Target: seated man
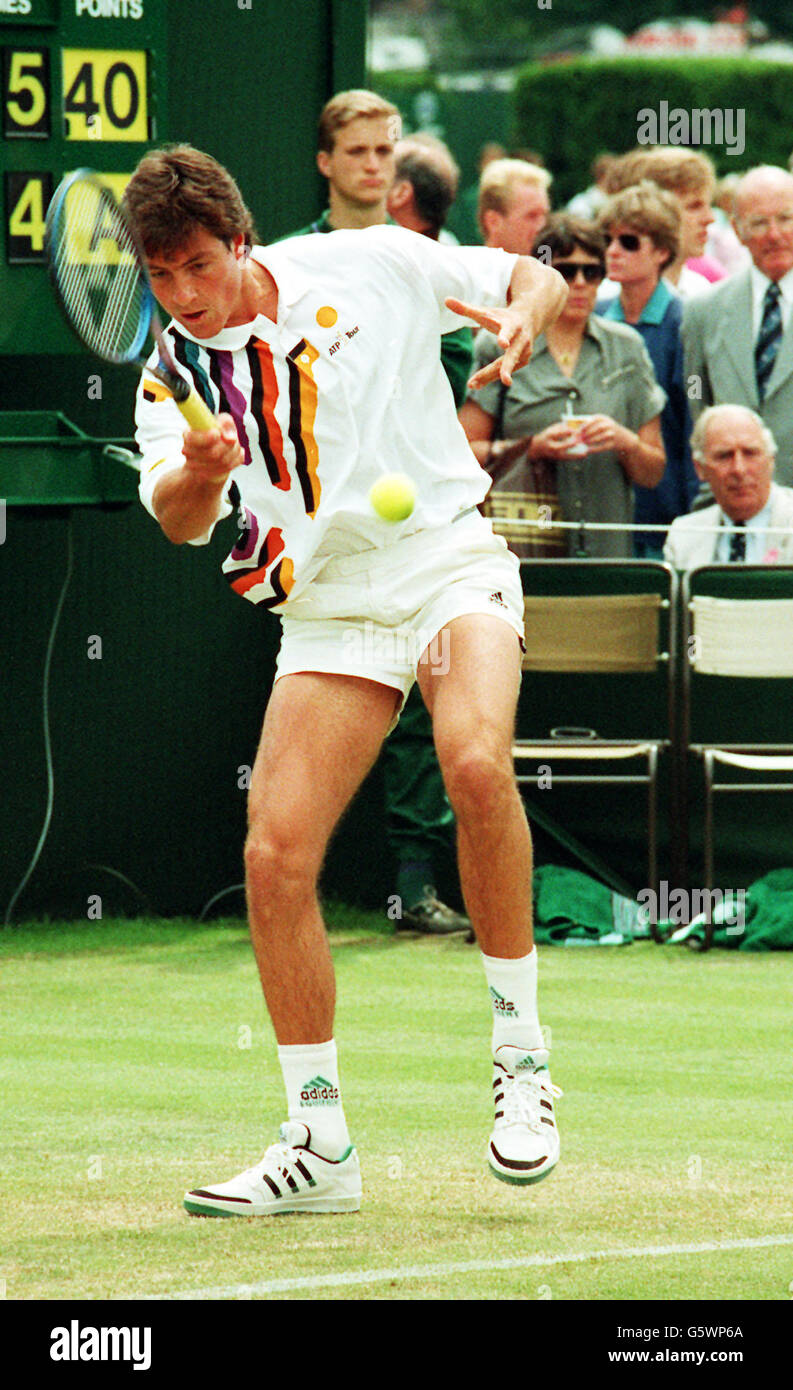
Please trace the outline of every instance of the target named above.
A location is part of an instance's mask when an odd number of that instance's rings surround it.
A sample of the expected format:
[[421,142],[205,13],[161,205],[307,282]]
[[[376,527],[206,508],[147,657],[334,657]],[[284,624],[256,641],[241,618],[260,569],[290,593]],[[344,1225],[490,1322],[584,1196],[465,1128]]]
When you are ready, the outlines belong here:
[[793,564],[793,489],[776,485],[772,480],[776,451],[774,438],[755,411],[740,405],[720,405],[707,408],[697,420],[691,439],[693,461],[699,477],[709,485],[716,500],[712,506],[673,520],[664,551],[664,558],[681,571],[712,563],[742,562]]

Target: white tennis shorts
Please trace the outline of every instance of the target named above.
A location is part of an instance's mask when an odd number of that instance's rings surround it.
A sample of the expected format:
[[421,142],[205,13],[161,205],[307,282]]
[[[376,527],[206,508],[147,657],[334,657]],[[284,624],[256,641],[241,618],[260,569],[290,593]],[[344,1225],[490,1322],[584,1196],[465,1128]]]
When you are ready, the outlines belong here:
[[455,618],[470,614],[488,614],[504,619],[523,640],[523,599],[518,561],[501,537],[494,534],[490,522],[476,510],[443,527],[411,535],[389,547],[331,558],[299,598],[288,602],[282,615],[283,635],[274,679],[302,672],[324,672],[362,677],[398,689],[404,700],[415,680],[420,663],[427,663],[440,675],[448,668],[449,633],[442,630]]

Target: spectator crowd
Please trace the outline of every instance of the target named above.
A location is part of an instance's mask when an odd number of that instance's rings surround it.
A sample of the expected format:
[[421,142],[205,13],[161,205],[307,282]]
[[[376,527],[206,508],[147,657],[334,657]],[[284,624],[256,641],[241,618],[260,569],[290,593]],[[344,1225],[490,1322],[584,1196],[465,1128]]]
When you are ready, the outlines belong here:
[[[483,244],[536,255],[560,270],[571,286],[566,310],[536,345],[534,356],[505,393],[496,387],[469,395],[460,416],[473,450],[494,479],[487,510],[521,556],[557,554],[665,559],[682,568],[718,560],[788,561],[793,489],[793,175],[785,169],[762,166],[718,182],[712,161],[699,150],[643,147],[619,156],[600,155],[592,170],[592,184],[560,211],[550,212],[550,177],[546,168],[502,156],[486,161],[479,183],[479,223]],[[476,366],[496,356],[495,340],[481,332],[474,345]],[[753,475],[756,445],[774,478],[759,488]],[[730,535],[734,528],[754,533],[750,546]],[[543,206],[549,211],[542,227],[531,221]],[[743,407],[712,415],[711,406]]]
[[[328,183],[327,206],[299,235],[396,223],[421,236],[454,243],[445,221],[456,200],[475,215],[481,245],[543,260],[563,276],[570,290],[560,317],[537,338],[530,361],[504,386],[498,379],[475,391],[468,380],[502,353],[493,334],[464,324],[439,338],[439,354],[470,447],[493,481],[483,508],[518,556],[665,559],[680,571],[713,562],[793,563],[793,173],[764,166],[719,180],[709,157],[692,149],[641,147],[618,156],[603,152],[592,165],[592,182],[564,207],[553,210],[552,177],[539,152],[486,145],[479,154],[477,187],[460,191],[460,167],[445,143],[426,131],[403,136],[398,108],[373,92],[354,90],[334,95],[319,116],[317,166]],[[468,919],[439,900],[432,886],[433,860],[453,832],[454,819],[439,771],[429,718],[415,687],[387,749],[385,772],[386,821],[396,872],[397,927],[433,933],[469,931]]]
[[[328,207],[305,232],[395,223],[436,240],[455,241],[445,224],[456,199],[474,211],[481,244],[541,259],[561,272],[570,287],[566,306],[507,389],[497,381],[478,391],[466,389],[469,377],[499,355],[494,335],[464,327],[441,338],[440,353],[463,427],[475,454],[493,480],[485,509],[519,557],[562,556],[659,559],[746,558],[746,547],[730,541],[735,526],[763,535],[762,555],[756,535],[747,553],[769,564],[788,556],[786,529],[793,501],[793,173],[767,165],[719,179],[707,154],[684,147],[639,147],[617,156],[604,151],[592,164],[591,185],[554,211],[551,175],[540,152],[485,145],[479,153],[477,187],[460,191],[460,170],[449,148],[434,135],[420,131],[403,137],[397,107],[364,90],[336,94],[320,114],[318,167],[328,181]],[[763,454],[774,472],[773,497],[745,476],[751,464],[746,434],[762,430]],[[699,540],[693,550],[677,543],[681,530]],[[730,405],[745,410],[712,415],[710,407]]]

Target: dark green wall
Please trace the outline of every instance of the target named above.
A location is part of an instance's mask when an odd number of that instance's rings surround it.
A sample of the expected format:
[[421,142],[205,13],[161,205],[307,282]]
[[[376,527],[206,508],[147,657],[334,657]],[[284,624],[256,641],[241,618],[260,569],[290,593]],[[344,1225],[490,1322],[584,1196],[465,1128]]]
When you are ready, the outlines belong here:
[[213,0],[212,6],[198,6],[195,0],[168,0],[169,53],[169,138],[192,142],[226,164],[240,184],[264,240],[272,240],[309,221],[324,205],[325,185],[315,165],[317,119],[322,106],[335,90],[364,85],[367,0],[316,0],[296,6],[275,0],[251,0],[251,9],[240,9],[235,0]]
[[[15,913],[85,911],[87,894],[100,893],[109,911],[134,909],[140,900],[118,875],[130,879],[156,911],[197,913],[212,895],[241,880],[246,794],[237,787],[238,767],[252,763],[273,671],[279,624],[230,592],[218,569],[236,534],[231,519],[207,548],[171,547],[136,502],[123,510],[73,509],[74,563],[53,651],[49,700],[55,791],[53,817],[40,861]],[[232,1],[163,0],[168,32],[168,81],[162,83],[159,138],[190,141],[210,151],[234,172],[268,240],[306,221],[324,205],[324,185],[315,168],[315,128],[320,108],[335,89],[364,83],[366,0],[314,0],[295,9],[272,0],[254,0],[249,11]],[[2,627],[0,751],[0,918],[28,865],[42,829],[47,798],[41,688],[48,637],[67,565],[68,515],[51,509],[9,509],[5,543],[0,546],[0,623]],[[88,358],[58,329],[58,352],[45,357],[6,355],[0,375],[0,409],[59,410],[95,438],[130,438],[135,377]],[[328,857],[325,880],[332,893],[354,882],[356,898],[383,901],[387,892],[377,772],[342,826]],[[23,279],[24,313],[40,316],[42,329],[57,319],[43,266],[13,268]],[[123,149],[105,150],[101,167],[125,168]],[[101,374],[101,400],[89,397],[88,378]],[[102,659],[89,659],[89,638],[101,637]],[[49,151],[57,182],[65,155]],[[42,143],[38,152],[42,168],[49,150]]]
[[[218,569],[235,531],[231,518],[207,547],[172,547],[140,506],[115,511],[73,510],[73,567],[53,650],[49,702],[55,797],[52,821],[42,857],[16,914],[84,912],[88,894],[100,893],[108,910],[135,910],[140,900],[115,874],[130,878],[156,912],[197,913],[216,892],[241,881],[246,802],[239,771],[253,762],[278,644],[279,621],[232,595]],[[9,515],[7,539],[0,550],[0,587],[3,616],[0,759],[4,772],[0,824],[0,905],[3,913],[29,862],[43,823],[47,796],[42,714],[43,673],[51,624],[67,570],[69,521],[51,510],[39,516],[18,509]],[[326,879],[330,892],[354,882],[356,900],[386,901],[377,776],[340,833],[329,858]]]

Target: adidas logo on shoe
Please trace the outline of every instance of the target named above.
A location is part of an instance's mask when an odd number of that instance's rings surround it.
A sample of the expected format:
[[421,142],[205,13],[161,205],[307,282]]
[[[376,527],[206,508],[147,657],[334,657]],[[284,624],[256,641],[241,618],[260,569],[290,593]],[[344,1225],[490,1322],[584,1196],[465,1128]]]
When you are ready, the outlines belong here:
[[559,1137],[555,1122],[554,1101],[562,1095],[561,1089],[552,1085],[548,1069],[548,1052],[543,1048],[529,1050],[511,1045],[502,1045],[495,1052],[493,1086],[495,1106],[494,1126],[488,1146],[488,1161],[491,1172],[500,1180],[518,1185],[526,1185],[539,1181],[551,1171],[558,1161],[560,1149]]

